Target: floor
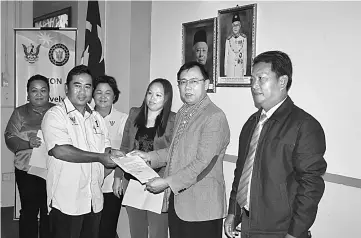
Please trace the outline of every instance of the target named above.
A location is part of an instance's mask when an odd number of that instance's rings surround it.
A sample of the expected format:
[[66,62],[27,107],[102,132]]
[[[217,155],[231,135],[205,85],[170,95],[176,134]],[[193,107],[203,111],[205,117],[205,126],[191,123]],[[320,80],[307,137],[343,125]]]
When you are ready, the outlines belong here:
[[17,238],[19,237],[18,230],[18,221],[14,220],[13,221],[14,207],[1,207],[1,238]]

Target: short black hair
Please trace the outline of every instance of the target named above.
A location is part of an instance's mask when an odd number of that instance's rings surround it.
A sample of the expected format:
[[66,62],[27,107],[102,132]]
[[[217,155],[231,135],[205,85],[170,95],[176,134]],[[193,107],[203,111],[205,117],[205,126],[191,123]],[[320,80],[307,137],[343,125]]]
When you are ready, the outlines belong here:
[[254,65],[261,62],[270,63],[271,63],[271,70],[276,73],[277,77],[278,78],[284,75],[288,76],[288,81],[286,87],[287,92],[290,88],[292,83],[292,72],[293,74],[292,63],[290,57],[285,53],[281,51],[267,51],[262,53],[255,57],[253,64]]
[[92,84],[94,85],[94,80],[92,75],[91,72],[87,66],[83,65],[79,65],[77,66],[76,66],[70,70],[67,76],[66,83],[68,85],[69,85],[73,78],[73,76],[75,76],[83,74],[87,74],[91,76],[92,80]]
[[205,80],[209,80],[209,75],[204,66],[205,65],[203,65],[196,61],[189,61],[182,65],[181,67],[177,73],[177,80],[178,82],[180,80],[180,76],[182,72],[193,68],[196,67],[198,67],[199,68],[204,79]]
[[102,75],[95,78],[93,86],[93,96],[95,91],[95,90],[98,85],[98,84],[103,83],[107,83],[112,89],[115,97],[113,101],[113,104],[117,102],[119,98],[120,92],[120,91],[117,86],[117,83],[114,77],[106,75]]
[[30,77],[27,83],[27,92],[29,92],[29,90],[31,82],[35,81],[36,80],[40,80],[45,82],[47,86],[49,91],[50,91],[50,87],[48,78],[47,78],[44,76],[39,74],[35,74],[37,75],[32,75],[34,76]]

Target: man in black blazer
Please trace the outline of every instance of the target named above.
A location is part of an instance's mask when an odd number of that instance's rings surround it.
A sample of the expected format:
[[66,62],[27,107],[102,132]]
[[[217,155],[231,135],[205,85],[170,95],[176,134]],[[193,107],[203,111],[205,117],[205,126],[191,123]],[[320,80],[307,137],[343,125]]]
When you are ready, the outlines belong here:
[[326,149],[324,132],[319,122],[309,114],[295,105],[288,94],[292,81],[292,63],[287,54],[279,51],[269,51],[259,55],[254,59],[251,82],[251,87],[254,104],[259,110],[250,117],[243,127],[239,139],[239,151],[229,203],[228,215],[224,223],[225,233],[230,237],[234,236],[234,226],[237,220],[241,220],[241,237],[258,238],[305,238],[316,217],[319,202],[323,194],[325,186],[322,176],[325,172],[327,165],[324,159],[324,154]]

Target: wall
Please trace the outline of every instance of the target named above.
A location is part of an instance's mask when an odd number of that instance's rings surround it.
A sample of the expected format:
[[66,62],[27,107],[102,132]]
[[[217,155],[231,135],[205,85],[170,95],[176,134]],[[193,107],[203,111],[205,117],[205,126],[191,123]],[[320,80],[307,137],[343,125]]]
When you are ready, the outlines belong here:
[[[1,206],[10,206],[14,205],[14,196],[15,182],[13,161],[14,155],[7,148],[4,142],[3,135],[8,120],[13,110],[15,101],[14,94],[15,89],[14,78],[14,66],[12,62],[14,62],[14,28],[23,28],[32,27],[32,16],[33,2],[31,1],[24,2],[20,1],[1,1],[1,70],[2,74],[1,97],[1,170],[2,174],[1,189]],[[3,84],[4,80],[6,80],[7,84]]]
[[33,1],[33,16],[34,18],[38,17],[66,8],[71,7],[70,23],[69,27],[75,27],[77,26],[78,12],[78,2],[76,1]]
[[[293,62],[294,67],[293,84],[289,94],[296,104],[310,113],[320,121],[326,133],[327,149],[325,156],[328,163],[328,173],[325,177],[326,183],[326,192],[320,204],[318,216],[312,230],[315,237],[359,237],[360,229],[355,225],[361,223],[360,212],[361,174],[359,170],[361,163],[359,158],[358,147],[360,143],[361,127],[358,126],[361,113],[358,96],[361,81],[354,75],[358,75],[361,35],[361,28],[357,27],[361,23],[360,2],[280,2],[257,2],[256,54],[269,50],[281,50],[289,54]],[[177,111],[181,105],[176,84],[176,73],[181,65],[182,54],[182,23],[218,16],[218,10],[249,4],[254,2],[161,2],[155,1],[152,6],[151,56],[150,77],[164,77],[169,79],[174,87],[175,95],[173,110]],[[241,128],[250,115],[255,111],[249,88],[217,88],[217,94],[208,94],[216,104],[223,109],[227,116],[231,131],[231,142],[227,150],[228,158],[224,168],[228,197],[233,177],[234,163],[238,149],[238,138]],[[344,181],[354,181],[353,184]]]
[[113,76],[117,79],[118,84],[121,94],[118,101],[114,107],[128,114],[130,107],[140,106],[142,102],[146,88],[149,82],[150,52],[151,12],[152,2],[141,1],[136,1],[132,2],[126,1],[106,1],[105,21],[106,33],[106,53],[105,57],[106,73]]

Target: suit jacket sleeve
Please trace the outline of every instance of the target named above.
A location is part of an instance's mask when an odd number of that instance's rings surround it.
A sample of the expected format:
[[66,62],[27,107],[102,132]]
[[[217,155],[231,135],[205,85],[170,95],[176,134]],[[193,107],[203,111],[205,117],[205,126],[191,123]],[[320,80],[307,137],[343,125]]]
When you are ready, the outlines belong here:
[[201,136],[199,140],[199,143],[196,157],[188,165],[181,169],[176,173],[166,178],[167,181],[171,189],[174,193],[176,195],[181,191],[188,188],[197,182],[198,182],[198,177],[212,162],[215,163],[214,158],[217,159],[217,157],[224,148],[228,145],[230,138],[230,133],[228,124],[225,115],[222,113],[216,113],[209,117],[205,123],[201,132]]
[[326,149],[324,132],[320,124],[315,119],[311,119],[305,121],[301,126],[299,132],[299,139],[295,147],[293,162],[294,164],[296,175],[296,179],[299,184],[293,205],[293,214],[288,233],[298,238],[301,234],[309,229],[315,220],[319,202],[324,192],[325,186],[322,176],[325,173],[327,165],[323,157]]
[[[129,115],[126,121],[124,128],[122,141],[120,149],[123,153],[127,153],[130,152],[133,147],[131,144],[132,139],[131,137],[136,135],[131,135],[130,130],[131,126],[132,127],[134,123],[133,117],[134,118],[135,109],[133,108],[131,108],[129,114]],[[123,171],[119,168],[121,167],[116,167],[114,177],[123,177]]]

